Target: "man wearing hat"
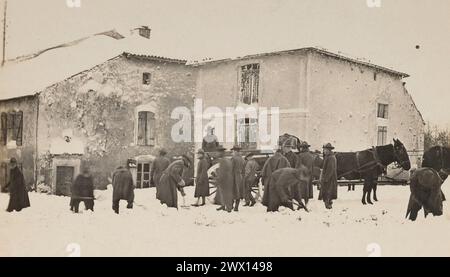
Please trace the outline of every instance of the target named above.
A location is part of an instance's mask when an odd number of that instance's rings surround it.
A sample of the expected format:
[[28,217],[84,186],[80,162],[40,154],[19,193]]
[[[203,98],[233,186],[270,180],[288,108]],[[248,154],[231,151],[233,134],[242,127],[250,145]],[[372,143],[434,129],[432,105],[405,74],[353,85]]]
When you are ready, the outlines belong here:
[[23,174],[20,170],[17,165],[17,161],[14,157],[10,159],[10,179],[6,187],[9,191],[10,195],[9,203],[7,208],[7,212],[20,211],[24,208],[30,207],[30,203]]
[[224,210],[228,212],[231,212],[233,208],[234,193],[234,177],[232,173],[233,171],[233,165],[231,160],[225,157],[225,148],[219,146],[217,149],[217,154],[219,166],[217,170],[217,192],[220,197],[220,202],[221,206],[216,210]]
[[245,185],[244,181],[245,173],[245,162],[240,153],[241,147],[237,145],[230,149],[234,152],[231,159],[232,163],[233,186],[234,209],[237,212],[239,208],[240,200],[245,198]]
[[283,154],[287,159],[289,161],[290,165],[292,168],[296,168],[298,163],[298,158],[296,154],[292,151],[292,149],[295,145],[293,138],[289,139],[288,139],[282,147]]
[[253,153],[250,153],[246,155],[245,159],[247,160],[245,166],[245,176],[244,180],[245,186],[245,198],[246,204],[245,202],[244,206],[253,206],[257,203],[256,202],[251,192],[252,192],[252,186],[254,185],[257,180],[257,172],[260,168],[259,165],[254,158],[254,157]]
[[161,204],[165,204],[169,207],[178,208],[178,200],[177,189],[181,194],[184,198],[185,194],[183,188],[185,186],[185,182],[182,177],[183,175],[183,171],[190,167],[191,163],[190,158],[185,155],[182,155],[182,158],[171,163],[163,173],[160,180],[160,183],[157,195],[159,195]]
[[306,203],[307,203],[309,199],[313,199],[313,190],[312,175],[314,171],[314,163],[316,156],[309,151],[309,149],[310,145],[305,141],[304,141],[299,145],[298,164],[305,167],[309,170],[310,174],[309,178],[307,182],[307,195],[304,196],[308,197],[304,199]]
[[321,186],[319,196],[319,200],[323,200],[326,208],[331,210],[332,206],[332,200],[337,199],[337,163],[336,158],[333,152],[334,147],[329,142],[323,146],[324,161],[323,165],[323,169],[320,180]]
[[[166,157],[167,153],[165,149],[161,149],[159,152],[159,156],[153,161],[151,168],[151,173],[150,171],[151,177],[150,182],[150,186],[153,187],[153,186],[158,188],[160,183],[160,179],[164,170],[169,166],[170,162],[170,160]],[[157,194],[157,199],[159,199],[158,195]]]
[[[195,180],[195,192],[194,197],[198,198],[197,199],[197,203],[192,205],[196,207],[203,206],[205,205],[205,198],[209,196],[209,182],[208,175],[207,171],[209,167],[209,163],[205,157],[205,153],[203,149],[199,149],[197,153],[199,161],[197,165],[197,172]],[[200,198],[202,198],[202,204],[199,204]]]

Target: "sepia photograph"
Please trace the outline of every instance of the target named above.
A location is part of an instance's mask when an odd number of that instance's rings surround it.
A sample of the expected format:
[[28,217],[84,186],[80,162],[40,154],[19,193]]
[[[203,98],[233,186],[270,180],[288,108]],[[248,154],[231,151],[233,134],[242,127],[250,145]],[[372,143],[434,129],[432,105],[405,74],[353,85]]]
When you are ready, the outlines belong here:
[[[0,68],[0,257],[132,257],[213,258],[202,263],[180,262],[171,267],[172,272],[269,272],[278,270],[270,258],[305,257],[450,257],[450,207],[446,197],[450,197],[450,89],[447,82],[450,75],[450,0],[167,0],[0,0],[1,63]],[[219,260],[241,257],[241,263]]]

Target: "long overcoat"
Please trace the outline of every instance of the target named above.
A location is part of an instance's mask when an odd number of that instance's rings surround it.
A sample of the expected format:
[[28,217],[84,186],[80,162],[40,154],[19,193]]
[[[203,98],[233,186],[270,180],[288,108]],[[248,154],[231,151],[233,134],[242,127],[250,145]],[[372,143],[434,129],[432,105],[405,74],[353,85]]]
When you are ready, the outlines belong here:
[[233,185],[233,197],[235,200],[240,199],[244,199],[245,197],[245,185],[244,181],[245,173],[245,161],[240,155],[236,154],[231,157],[232,165],[232,171],[234,184]]
[[334,154],[330,154],[325,156],[323,166],[322,174],[320,179],[321,187],[319,195],[319,200],[333,200],[337,199],[337,190],[338,186],[337,181],[337,163],[336,158]]
[[113,190],[113,203],[122,200],[127,200],[129,204],[134,202],[134,184],[131,172],[127,169],[123,167],[119,167],[113,174],[112,182]]
[[[166,157],[162,156],[158,156],[153,162],[151,168],[151,184],[155,186],[157,188],[157,192],[160,183],[160,179],[164,170],[166,170],[170,163],[170,160]],[[159,197],[157,194],[157,199],[159,199]]]
[[309,178],[307,182],[308,195],[308,199],[313,199],[313,180],[314,164],[315,158],[316,156],[308,151],[304,152],[302,152],[298,154],[298,164],[305,167],[309,170],[310,174]]
[[[270,184],[271,180],[271,176],[273,172],[281,168],[285,168],[290,167],[290,164],[286,157],[284,157],[281,153],[277,152],[265,162],[265,163],[262,170],[262,181],[264,189],[265,192]],[[264,205],[268,205],[267,199],[265,197],[266,193],[265,195],[264,193],[262,203]]]
[[183,160],[177,160],[172,162],[168,167],[163,173],[160,180],[160,184],[157,193],[162,204],[166,204],[169,207],[178,208],[178,199],[177,190],[182,191],[182,187],[184,186],[184,182],[182,177],[185,166]]
[[16,167],[10,170],[10,180],[7,186],[10,193],[10,197],[9,202],[7,209],[8,212],[16,211],[20,211],[24,208],[30,207],[30,202],[27,191],[23,174],[22,173],[19,168]]
[[209,167],[209,163],[207,159],[204,157],[199,159],[199,161],[197,165],[196,184],[195,190],[194,197],[208,197],[210,193],[209,188],[209,182],[208,175],[207,171]]
[[234,193],[234,178],[232,173],[233,165],[231,160],[224,157],[219,159],[219,167],[217,170],[217,187],[219,191],[221,199],[221,205],[224,206],[227,211],[231,211],[233,207]]
[[280,206],[285,206],[293,209],[292,204],[287,201],[294,199],[300,202],[304,197],[302,194],[306,192],[306,187],[307,185],[302,176],[305,172],[301,169],[293,168],[283,168],[275,171],[271,176],[271,181],[268,187],[264,192],[264,196],[267,200],[267,204],[265,204],[268,212],[277,211]]

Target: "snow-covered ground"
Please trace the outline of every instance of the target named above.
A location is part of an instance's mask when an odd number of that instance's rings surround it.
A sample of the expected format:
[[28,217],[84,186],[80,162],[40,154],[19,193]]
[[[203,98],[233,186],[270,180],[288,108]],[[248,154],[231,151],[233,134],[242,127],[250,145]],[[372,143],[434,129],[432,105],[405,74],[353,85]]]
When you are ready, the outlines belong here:
[[[155,201],[154,189],[136,190],[135,209],[125,210],[126,202],[121,202],[121,215],[114,214],[111,208],[111,191],[96,191],[95,213],[85,211],[77,215],[69,211],[69,198],[30,193],[31,207],[20,212],[6,213],[8,195],[0,194],[0,256],[68,256],[72,254],[84,256],[286,256],[367,256],[371,255],[392,256],[450,256],[450,210],[448,202],[444,203],[444,215],[440,217],[429,217],[424,220],[422,212],[416,222],[406,221],[405,215],[409,192],[409,187],[380,186],[378,192],[380,201],[371,207],[360,204],[361,186],[354,192],[347,192],[345,186],[339,189],[339,199],[331,211],[325,209],[320,201],[314,200],[309,203],[310,213],[300,211],[294,212],[282,208],[279,213],[266,213],[264,207],[259,204],[252,208],[242,207],[239,213],[217,212],[211,203],[201,208],[169,209]],[[193,188],[188,188],[186,202],[193,203]],[[446,195],[450,196],[450,178],[442,187]]]

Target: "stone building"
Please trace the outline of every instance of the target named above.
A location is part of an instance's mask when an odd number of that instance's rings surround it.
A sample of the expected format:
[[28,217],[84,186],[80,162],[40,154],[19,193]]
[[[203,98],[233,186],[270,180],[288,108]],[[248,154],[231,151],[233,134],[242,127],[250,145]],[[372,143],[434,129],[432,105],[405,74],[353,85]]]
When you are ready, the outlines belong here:
[[[110,41],[105,41],[104,48],[87,44],[77,55],[64,53],[64,65],[55,60],[28,68],[28,61],[17,65],[13,74],[0,76],[0,105],[1,123],[0,158],[0,184],[3,188],[7,181],[9,157],[17,157],[28,185],[34,187],[41,183],[48,184],[54,194],[68,195],[68,186],[84,164],[90,166],[98,187],[103,187],[110,183],[111,171],[131,159],[137,163],[132,172],[139,188],[148,186],[151,162],[161,147],[165,147],[172,156],[194,151],[200,145],[199,141],[174,142],[171,135],[172,128],[179,119],[171,117],[171,113],[177,107],[193,108],[194,100],[203,100],[203,110],[213,106],[224,110],[231,107],[279,107],[280,133],[289,133],[309,142],[313,149],[320,149],[323,143],[330,142],[336,146],[336,151],[354,151],[389,143],[394,138],[399,138],[409,151],[414,165],[423,152],[424,122],[404,84],[407,74],[359,60],[353,59],[316,48],[306,48],[247,56],[233,59],[217,60],[189,64],[184,60],[150,55],[137,51],[112,54],[109,50]],[[262,148],[258,132],[259,116],[249,116],[233,122],[234,140],[226,142],[223,137],[218,139],[228,148],[237,143],[247,149]],[[90,55],[91,48],[104,50]]]
[[[409,151],[413,165],[418,163],[423,152],[424,138],[424,121],[405,86],[404,79],[407,74],[359,60],[346,57],[318,48],[304,48],[300,49],[245,56],[240,58],[209,61],[198,64],[197,98],[202,99],[204,108],[215,106],[223,110],[227,107],[278,107],[279,109],[280,134],[289,133],[309,142],[313,149],[320,149],[325,142],[330,142],[336,147],[336,151],[356,151],[390,143],[394,137],[400,139]],[[239,143],[245,148],[260,148],[261,144],[258,134],[258,117],[250,116],[236,122],[235,142],[224,143],[228,148],[234,143]]]
[[124,53],[86,70],[64,79],[30,95],[0,100],[2,140],[0,147],[1,166],[0,182],[3,188],[7,180],[7,162],[10,157],[17,157],[23,170],[27,184],[32,187],[39,183],[44,183],[50,186],[53,193],[67,196],[70,183],[84,164],[89,166],[95,177],[95,182],[98,187],[107,186],[112,170],[121,165],[125,165],[129,158],[137,162],[133,175],[139,188],[148,186],[151,162],[160,148],[165,147],[171,155],[181,155],[193,150],[190,143],[171,143],[171,127],[176,120],[171,118],[171,111],[177,106],[192,106],[196,80],[195,70],[185,65],[186,61],[155,56],[139,55],[128,53]]

